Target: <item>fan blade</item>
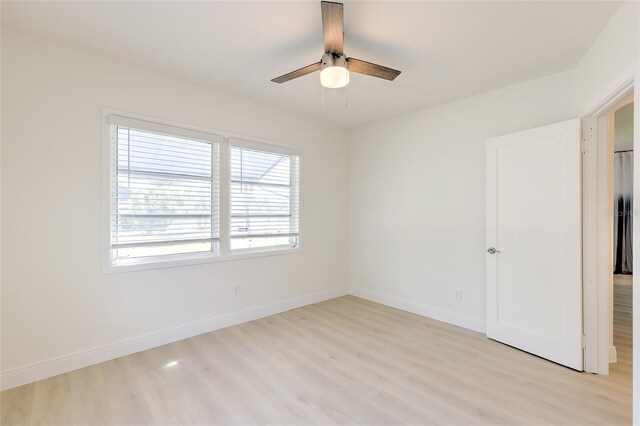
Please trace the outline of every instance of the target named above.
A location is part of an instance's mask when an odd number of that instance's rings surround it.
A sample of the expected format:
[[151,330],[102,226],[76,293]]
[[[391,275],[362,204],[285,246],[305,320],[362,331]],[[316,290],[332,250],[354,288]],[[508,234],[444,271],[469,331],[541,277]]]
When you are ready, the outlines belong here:
[[288,81],[305,75],[316,71],[320,70],[321,66],[321,61],[316,63],[312,64],[289,73],[278,77],[271,80],[272,82],[279,83],[283,83]]
[[344,29],[343,8],[343,4],[334,2],[322,1],[321,4],[322,18],[324,41],[324,49],[325,53],[336,53],[342,55],[343,53],[343,33]]
[[347,67],[349,71],[359,73],[384,79],[392,81],[402,72],[400,71],[354,58],[347,58]]

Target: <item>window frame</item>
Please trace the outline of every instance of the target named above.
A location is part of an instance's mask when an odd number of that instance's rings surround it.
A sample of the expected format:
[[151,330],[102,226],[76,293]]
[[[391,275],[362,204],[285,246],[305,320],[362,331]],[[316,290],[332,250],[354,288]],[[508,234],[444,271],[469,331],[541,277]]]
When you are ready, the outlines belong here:
[[[102,219],[102,274],[154,269],[255,258],[302,252],[303,219],[303,154],[301,150],[292,146],[237,134],[119,111],[114,109],[104,108],[102,112],[102,181],[101,194],[102,204],[101,209]],[[111,127],[116,121],[118,125],[188,138],[203,139],[218,143],[218,175],[219,183],[218,196],[219,238],[218,255],[212,252],[163,255],[129,263],[113,263],[111,256],[111,170],[112,138]],[[298,242],[296,247],[278,246],[230,250],[230,222],[231,218],[230,199],[230,160],[232,143],[237,146],[280,154],[298,156]]]

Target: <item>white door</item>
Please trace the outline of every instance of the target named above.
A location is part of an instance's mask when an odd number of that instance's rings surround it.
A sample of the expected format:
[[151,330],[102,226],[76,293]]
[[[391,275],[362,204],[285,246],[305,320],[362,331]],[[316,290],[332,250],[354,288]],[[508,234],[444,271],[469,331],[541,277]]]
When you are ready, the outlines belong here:
[[577,370],[583,370],[582,337],[582,317],[581,174],[580,119],[566,121],[487,140],[486,240],[487,292],[487,333],[488,337]]

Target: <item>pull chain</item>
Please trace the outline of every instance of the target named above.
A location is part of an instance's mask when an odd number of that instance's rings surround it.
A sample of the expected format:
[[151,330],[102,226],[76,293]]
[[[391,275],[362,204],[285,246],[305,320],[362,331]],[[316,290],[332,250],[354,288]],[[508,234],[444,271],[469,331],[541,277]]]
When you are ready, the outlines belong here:
[[325,86],[321,85],[321,89],[322,107],[322,117],[324,120],[325,112],[325,108],[324,91],[324,87]]
[[347,84],[346,88],[345,86],[346,92],[346,100],[345,107],[348,108],[349,106],[349,85]]

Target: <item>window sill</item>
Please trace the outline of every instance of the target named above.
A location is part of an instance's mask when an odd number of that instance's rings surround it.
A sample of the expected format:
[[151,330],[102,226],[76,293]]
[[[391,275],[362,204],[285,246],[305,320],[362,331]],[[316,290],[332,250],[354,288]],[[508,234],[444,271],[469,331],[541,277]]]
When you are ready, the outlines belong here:
[[230,252],[224,255],[216,255],[208,254],[196,256],[166,258],[163,260],[154,260],[132,264],[111,264],[110,260],[103,264],[102,274],[110,274],[117,273],[159,269],[211,263],[234,261],[297,253],[302,251],[301,247],[291,248],[281,248],[249,249],[244,249]]

